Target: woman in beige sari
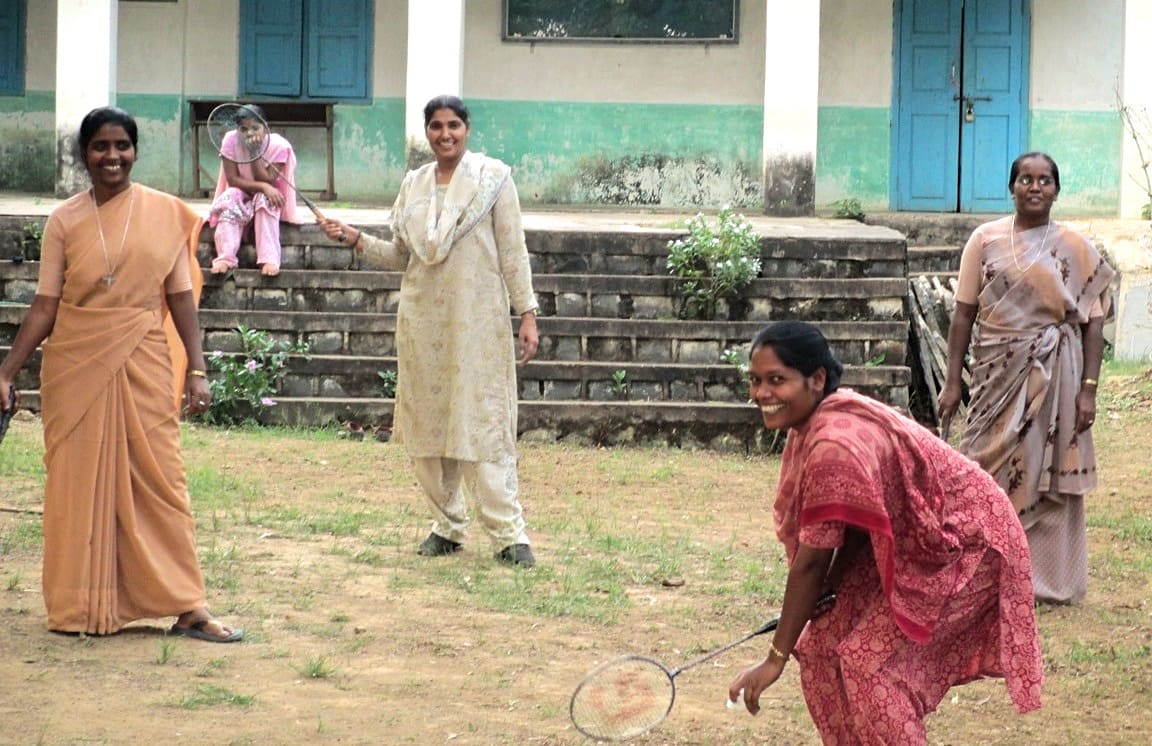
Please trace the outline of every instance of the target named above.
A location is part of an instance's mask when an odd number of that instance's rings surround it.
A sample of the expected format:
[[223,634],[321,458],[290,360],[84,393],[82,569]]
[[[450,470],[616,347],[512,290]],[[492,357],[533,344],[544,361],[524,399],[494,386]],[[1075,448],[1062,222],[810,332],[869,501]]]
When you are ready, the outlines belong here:
[[960,403],[962,364],[971,342],[972,364],[971,400],[960,449],[993,475],[1012,500],[1027,533],[1032,554],[1034,594],[1038,601],[1073,604],[1083,599],[1088,584],[1084,496],[1098,484],[1091,429],[1096,415],[1096,393],[1103,352],[1103,323],[1111,310],[1109,289],[1113,270],[1085,237],[1050,220],[1050,211],[1060,189],[1058,165],[1045,153],[1027,153],[1012,163],[1009,185],[1016,207],[1015,214],[977,227],[963,250],[955,312],[950,326],[947,382],[938,400],[940,421],[946,431]]
[[53,212],[45,227],[38,291],[9,353],[0,366],[0,395],[6,402],[17,372],[42,341],[41,393],[46,465],[43,589],[51,631],[106,636],[141,618],[178,617],[170,632],[215,642],[239,641],[243,632],[223,626],[207,609],[180,447],[178,390],[184,388],[189,413],[205,412],[210,402],[196,309],[200,271],[193,259],[202,221],[179,199],[131,182],[130,173],[137,154],[137,125],[131,116],[118,108],[106,107],[92,110],[82,121],[77,142],[93,188],[69,199]]
[[[424,109],[426,136],[436,160],[406,175],[392,213],[393,241],[383,241],[332,219],[321,224],[329,238],[350,241],[356,252],[391,270],[404,272],[396,324],[398,370],[394,439],[404,443],[434,520],[431,533],[417,550],[423,556],[444,556],[459,550],[469,523],[465,492],[475,499],[477,512],[499,561],[513,565],[535,564],[518,495],[516,457],[517,365],[528,362],[537,350],[536,305],[518,198],[507,164],[467,150],[470,114],[460,99],[448,95],[432,99]],[[510,307],[520,314],[518,355],[513,344]]]

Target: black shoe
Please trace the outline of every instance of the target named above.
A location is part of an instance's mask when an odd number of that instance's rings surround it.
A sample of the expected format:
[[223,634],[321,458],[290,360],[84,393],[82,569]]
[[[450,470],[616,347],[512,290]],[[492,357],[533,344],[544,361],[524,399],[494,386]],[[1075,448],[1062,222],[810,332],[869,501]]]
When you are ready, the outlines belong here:
[[498,552],[495,556],[497,560],[503,563],[515,566],[533,566],[536,562],[533,554],[529,545],[522,543],[517,543],[504,548]]
[[449,540],[434,533],[430,533],[428,537],[419,545],[417,552],[419,555],[433,557],[449,555],[459,550],[461,546],[460,543]]

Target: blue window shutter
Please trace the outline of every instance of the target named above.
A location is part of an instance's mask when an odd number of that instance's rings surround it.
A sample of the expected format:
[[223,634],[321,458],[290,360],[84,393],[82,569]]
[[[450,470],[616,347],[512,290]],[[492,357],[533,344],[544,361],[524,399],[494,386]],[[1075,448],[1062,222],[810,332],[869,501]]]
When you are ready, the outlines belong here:
[[303,0],[242,0],[240,25],[241,31],[240,65],[241,69],[241,93],[249,95],[300,96],[302,91],[303,29]]
[[25,91],[25,0],[6,0],[0,3],[0,95],[24,96]]
[[371,57],[370,40],[372,36],[372,3],[368,0],[307,0],[307,10],[305,19],[307,59],[307,96],[314,98],[366,99],[370,96],[369,67]]

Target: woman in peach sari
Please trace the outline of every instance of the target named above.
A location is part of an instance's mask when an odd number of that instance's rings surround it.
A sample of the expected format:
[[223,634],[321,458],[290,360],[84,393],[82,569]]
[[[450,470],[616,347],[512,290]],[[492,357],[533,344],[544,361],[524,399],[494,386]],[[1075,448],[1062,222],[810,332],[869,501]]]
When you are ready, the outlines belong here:
[[38,291],[7,357],[0,366],[0,396],[6,403],[17,372],[42,341],[41,393],[46,465],[43,589],[51,631],[106,636],[142,618],[178,617],[170,632],[215,642],[239,641],[243,632],[225,627],[209,613],[197,553],[180,446],[178,390],[184,388],[189,413],[203,413],[211,403],[196,311],[199,270],[193,259],[202,221],[179,199],[131,182],[130,173],[137,154],[137,125],[131,116],[118,108],[106,107],[90,111],[81,124],[77,143],[93,186],[57,207],[45,226]]

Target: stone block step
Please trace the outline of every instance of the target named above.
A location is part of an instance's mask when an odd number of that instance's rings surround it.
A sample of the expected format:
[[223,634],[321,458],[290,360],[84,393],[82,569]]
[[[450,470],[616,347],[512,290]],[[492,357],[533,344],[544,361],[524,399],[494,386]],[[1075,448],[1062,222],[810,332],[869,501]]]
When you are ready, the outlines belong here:
[[[633,362],[712,364],[720,361],[725,349],[743,347],[765,325],[759,321],[685,321],[679,320],[542,317],[539,322],[540,342],[538,357],[543,360],[594,360],[613,363]],[[201,309],[199,314],[206,351],[236,352],[241,349],[238,326],[267,331],[276,340],[308,343],[311,353],[380,356],[395,355],[395,314]],[[828,321],[820,324],[835,353],[845,364],[898,363],[904,362],[908,327],[903,320],[883,321]],[[4,304],[0,306],[0,344],[10,344],[28,308],[23,304]]]
[[[522,401],[518,408],[518,428],[521,439],[548,442],[561,441],[598,445],[635,444],[656,444],[680,447],[706,447],[721,450],[753,451],[762,449],[773,436],[764,430],[761,418],[755,407],[746,402],[732,403],[721,402],[581,401]],[[392,424],[394,400],[382,399],[283,397],[273,406],[262,409],[258,414],[259,422],[299,427],[323,427],[353,420],[369,428],[388,427]],[[39,390],[22,391],[22,407],[32,411],[40,411]]]
[[[762,230],[762,276],[802,278],[899,277],[904,273],[906,240],[892,231],[852,222],[851,226],[792,227]],[[684,236],[684,231],[639,228],[608,233],[597,233],[584,230],[526,230],[525,235],[534,274],[606,274],[667,276],[667,242]],[[296,226],[282,225],[282,269],[373,270],[373,264],[357,258],[349,246],[329,240],[314,224]],[[209,267],[214,253],[211,228],[205,227],[200,237],[197,257],[202,267]],[[238,255],[241,268],[255,267],[255,250],[251,244],[243,244]],[[387,227],[379,225],[357,226],[384,237],[391,236]]]
[[954,276],[958,273],[963,244],[950,246],[917,246],[908,248],[908,276],[929,275]]
[[[747,398],[747,387],[740,368],[730,363],[701,364],[580,362],[536,359],[518,370],[519,397],[523,401],[630,401],[741,402]],[[311,355],[289,357],[286,364],[287,372],[276,393],[278,397],[303,398],[383,398],[381,372],[396,370],[396,358],[391,356]],[[910,381],[910,369],[901,365],[847,365],[842,383],[898,405],[907,400],[904,392]],[[23,368],[16,384],[22,390],[37,390],[41,356],[38,350]],[[8,347],[0,347],[0,357],[7,353]]]
[[1001,214],[943,213],[898,212],[900,213],[879,213],[866,216],[865,222],[870,225],[883,226],[900,232],[906,237],[908,246],[951,246],[962,247],[976,227],[985,222],[1001,217]]
[[[285,270],[275,277],[265,277],[255,270],[238,270],[226,275],[206,275],[201,305],[206,309],[389,313],[396,311],[402,274],[380,271]],[[891,319],[903,316],[903,299],[907,291],[906,281],[902,278],[758,279],[749,288],[741,313],[748,320],[766,320],[790,316],[819,319],[828,318]],[[677,315],[676,280],[667,276],[572,274],[535,274],[534,283],[543,316],[673,319]]]

